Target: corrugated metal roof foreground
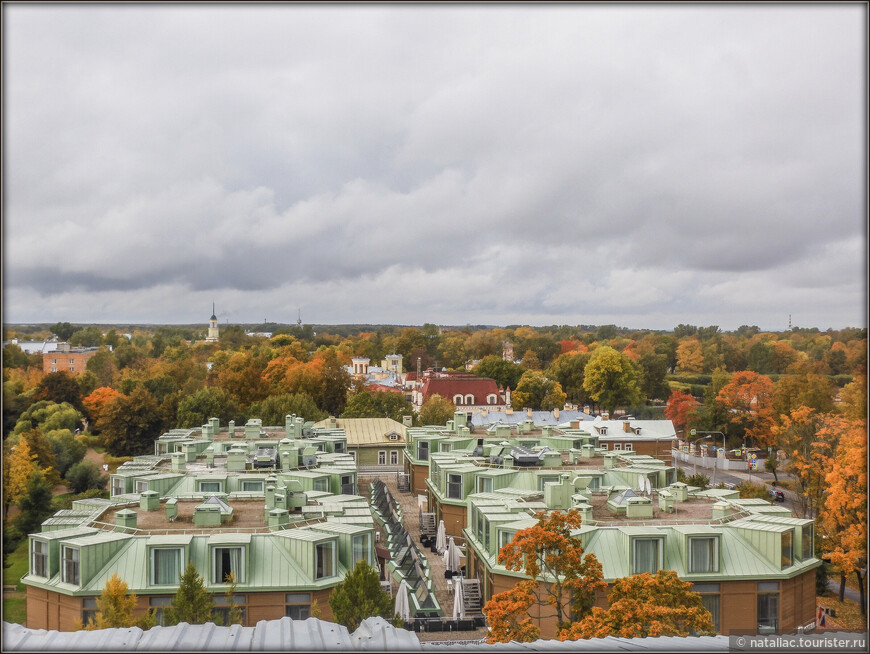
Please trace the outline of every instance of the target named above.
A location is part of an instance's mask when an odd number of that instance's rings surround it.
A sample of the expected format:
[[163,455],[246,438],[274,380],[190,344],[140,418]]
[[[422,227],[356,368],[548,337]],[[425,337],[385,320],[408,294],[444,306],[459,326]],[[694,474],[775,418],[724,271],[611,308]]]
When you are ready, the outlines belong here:
[[88,651],[92,652],[115,651],[329,651],[352,650],[358,651],[421,650],[420,643],[415,633],[394,627],[382,618],[367,618],[352,635],[345,626],[313,618],[294,620],[286,617],[278,620],[260,621],[253,628],[236,625],[223,627],[212,624],[192,625],[185,623],[168,627],[155,627],[147,631],[134,627],[87,631],[65,632],[27,629],[21,625],[3,622],[3,651]]
[[[611,637],[572,641],[542,640],[525,643],[512,642],[491,644],[477,643],[450,646],[450,649],[458,649],[470,652],[535,652],[539,651],[554,652],[609,652],[638,651],[671,652],[683,651],[690,652],[729,652],[729,637],[722,635],[708,637],[688,637],[626,638]],[[438,644],[423,642],[422,649],[430,652],[443,649],[450,643]]]

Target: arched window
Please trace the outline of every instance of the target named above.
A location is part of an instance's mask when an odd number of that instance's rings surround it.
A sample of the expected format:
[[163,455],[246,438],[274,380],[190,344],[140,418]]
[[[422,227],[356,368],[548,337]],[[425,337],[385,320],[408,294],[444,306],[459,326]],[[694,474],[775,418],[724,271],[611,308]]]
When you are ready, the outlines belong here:
[[462,405],[463,403],[463,396],[460,394],[455,394],[453,398],[453,403],[456,405]]
[[487,397],[487,403],[491,405],[493,405],[497,404],[497,398],[495,394],[489,394]]
[[475,404],[475,400],[473,395],[468,393],[465,397],[465,404],[467,405],[471,405]]

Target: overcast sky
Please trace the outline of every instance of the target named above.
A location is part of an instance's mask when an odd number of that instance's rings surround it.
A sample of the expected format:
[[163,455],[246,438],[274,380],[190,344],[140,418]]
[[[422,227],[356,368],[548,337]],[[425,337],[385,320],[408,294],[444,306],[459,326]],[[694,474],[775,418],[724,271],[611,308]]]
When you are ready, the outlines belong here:
[[802,327],[866,326],[867,188],[867,6],[633,5],[492,6],[278,5],[3,5],[3,214],[4,322],[205,323],[215,302],[220,323],[275,321],[316,323],[483,324],[614,324],[635,328],[670,329],[680,323],[786,330],[789,322]]

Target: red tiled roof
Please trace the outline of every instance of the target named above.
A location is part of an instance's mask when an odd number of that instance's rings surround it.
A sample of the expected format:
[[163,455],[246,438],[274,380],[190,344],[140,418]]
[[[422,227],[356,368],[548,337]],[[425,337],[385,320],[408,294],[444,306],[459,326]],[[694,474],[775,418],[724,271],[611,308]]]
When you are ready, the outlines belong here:
[[421,390],[424,402],[433,395],[437,394],[451,401],[455,395],[459,394],[463,396],[470,394],[474,396],[474,401],[469,404],[482,405],[488,405],[487,396],[494,393],[498,398],[497,403],[501,403],[498,386],[492,378],[459,377],[455,378],[428,379],[424,384]]

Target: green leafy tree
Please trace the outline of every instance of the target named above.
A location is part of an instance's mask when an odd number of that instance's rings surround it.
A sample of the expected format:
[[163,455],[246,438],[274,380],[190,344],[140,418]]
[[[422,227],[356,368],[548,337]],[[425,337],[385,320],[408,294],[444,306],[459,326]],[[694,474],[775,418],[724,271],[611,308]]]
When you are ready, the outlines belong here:
[[46,433],[57,430],[68,430],[72,433],[81,422],[82,413],[68,402],[59,403],[47,400],[41,400],[30,405],[20,416],[13,431],[16,435],[32,429],[38,429]]
[[358,628],[362,620],[369,617],[379,616],[391,621],[395,620],[393,602],[390,596],[381,589],[378,572],[370,565],[361,559],[356,564],[353,570],[346,575],[345,579],[334,588],[328,601],[333,613],[333,618],[337,623],[346,626],[351,633]]
[[39,531],[41,523],[52,515],[54,511],[52,504],[53,493],[52,486],[41,470],[34,470],[31,474],[23,495],[17,504],[21,512],[16,519],[16,527],[21,534],[27,534]]
[[535,370],[529,370],[523,375],[511,396],[511,403],[514,408],[530,408],[534,410],[550,410],[563,407],[567,397],[559,383],[544,376],[542,372]]
[[351,384],[351,379],[349,374],[338,358],[334,349],[330,349],[322,354],[322,391],[320,401],[320,408],[332,415],[341,415],[348,401],[348,394]]
[[76,330],[76,328],[68,322],[57,322],[49,328],[52,333],[55,334],[60,341],[68,341],[72,335]]
[[118,371],[114,356],[104,346],[86,362],[86,370],[94,373],[97,379],[96,387],[105,386],[111,386]]
[[390,418],[401,423],[404,415],[413,415],[413,407],[402,394],[390,392],[378,391],[373,392],[362,389],[351,396],[341,417],[346,418]]
[[71,335],[69,341],[73,346],[94,347],[102,345],[102,332],[97,326],[92,325],[82,329],[78,330]]
[[649,398],[653,398],[661,400],[666,400],[670,394],[670,389],[664,380],[667,373],[667,356],[653,352],[644,352],[637,361],[641,371],[639,382],[641,395]]
[[479,364],[472,369],[473,374],[478,376],[495,380],[499,387],[506,389],[508,388],[515,389],[524,372],[522,367],[510,361],[505,361],[501,357],[493,355],[488,355],[481,360]]
[[73,493],[82,493],[92,489],[105,489],[109,477],[103,473],[97,464],[92,461],[82,461],[72,466],[68,471],[66,475],[66,480],[69,485],[70,489]]
[[419,424],[424,425],[445,425],[447,421],[452,419],[456,408],[454,404],[449,399],[445,398],[438,394],[434,394],[422,404],[419,414]]
[[74,465],[82,461],[87,451],[87,445],[78,439],[67,429],[62,429],[48,432],[47,437],[49,441],[51,449],[55,457],[55,466],[60,476],[65,477],[69,469]]
[[287,415],[296,415],[315,422],[326,418],[327,414],[319,409],[311,396],[305,393],[272,395],[259,402],[252,404],[246,414],[250,418],[258,418],[262,420],[264,425],[283,425]]
[[638,374],[628,357],[608,346],[601,346],[594,351],[585,370],[584,387],[594,401],[600,404],[612,415],[617,406],[637,404],[641,403],[641,396],[638,384]]
[[207,592],[202,579],[192,561],[189,561],[181,576],[178,590],[170,605],[165,612],[166,624],[173,625],[183,622],[191,624],[203,624],[213,620],[214,606],[211,594]]
[[560,384],[569,401],[576,403],[585,403],[591,400],[583,385],[586,366],[591,358],[591,353],[587,352],[563,354],[555,359],[547,371],[547,377],[556,381]]
[[[215,387],[206,387],[189,396],[182,399],[179,403],[177,412],[176,425],[181,428],[192,427],[198,427],[204,424],[212,417],[219,417],[221,424],[225,424],[232,420],[241,419],[241,413],[238,404],[225,390]],[[283,424],[283,419],[277,424]]]

